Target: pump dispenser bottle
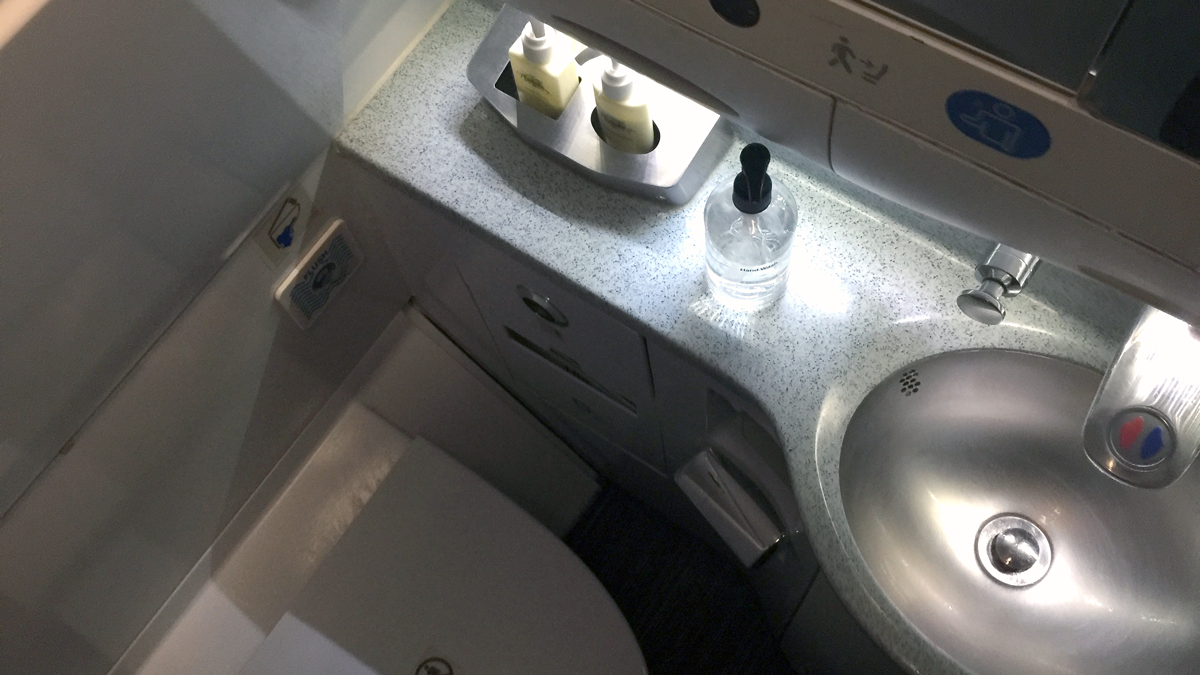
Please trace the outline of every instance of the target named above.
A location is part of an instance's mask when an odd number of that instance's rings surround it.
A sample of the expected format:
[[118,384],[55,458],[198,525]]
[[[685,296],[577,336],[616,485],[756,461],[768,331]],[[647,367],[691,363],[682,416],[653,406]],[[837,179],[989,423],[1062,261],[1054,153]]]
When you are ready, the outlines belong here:
[[740,154],[742,171],[718,185],[710,194],[705,205],[706,261],[708,284],[715,298],[722,304],[741,311],[752,311],[766,307],[781,296],[786,286],[791,248],[798,217],[795,199],[785,185],[773,182],[767,172],[771,154],[763,144],[751,143]]
[[654,127],[644,89],[638,86],[633,72],[612,58],[603,72],[599,82],[593,84],[598,119],[603,138],[612,147],[623,152],[638,154],[649,153],[654,147]]
[[568,104],[580,81],[574,56],[554,29],[535,19],[526,24],[521,36],[510,48],[509,55],[519,100],[523,103],[556,120]]

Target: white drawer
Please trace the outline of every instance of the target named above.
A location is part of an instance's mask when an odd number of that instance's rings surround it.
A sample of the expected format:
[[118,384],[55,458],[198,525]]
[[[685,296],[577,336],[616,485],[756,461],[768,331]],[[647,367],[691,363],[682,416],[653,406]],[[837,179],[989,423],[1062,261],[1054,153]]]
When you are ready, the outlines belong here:
[[661,440],[656,422],[651,418],[639,416],[634,402],[594,385],[583,379],[553,355],[541,352],[510,329],[501,339],[500,350],[509,365],[512,375],[534,391],[547,403],[563,414],[581,423],[599,435],[635,454],[658,468],[662,465]]
[[[642,336],[605,312],[569,293],[562,286],[531,270],[493,249],[480,245],[460,265],[461,272],[495,340],[502,345],[510,341],[509,330],[544,354],[553,355],[552,360],[568,365],[585,381],[595,384],[615,400],[631,403],[634,407],[653,398],[653,390],[645,343]],[[511,369],[518,370],[515,364],[509,363]]]

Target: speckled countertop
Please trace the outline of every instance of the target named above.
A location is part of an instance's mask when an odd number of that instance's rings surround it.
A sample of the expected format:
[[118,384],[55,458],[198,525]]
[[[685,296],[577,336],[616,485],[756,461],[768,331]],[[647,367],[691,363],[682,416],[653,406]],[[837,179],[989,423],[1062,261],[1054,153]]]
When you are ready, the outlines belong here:
[[603,189],[526,146],[466,81],[466,65],[499,9],[475,0],[460,0],[451,7],[373,99],[336,139],[343,148],[455,213],[497,239],[535,259],[584,291],[745,387],[771,415],[782,438],[810,540],[830,580],[862,624],[899,659],[921,673],[959,673],[963,671],[906,625],[875,585],[855,547],[840,500],[838,470],[841,439],[855,407],[880,380],[907,363],[944,351],[983,347],[1013,348],[1057,356],[1103,371],[1135,317],[1137,306],[1116,293],[1044,264],[1025,295],[1009,303],[1008,321],[994,328],[972,322],[957,309],[954,298],[971,283],[974,265],[991,244],[887,202],[800,158],[777,152],[771,175],[792,187],[802,212],[787,295],[775,306],[752,316],[723,310],[705,290],[701,212],[705,196],[718,179],[734,172],[737,150],[754,136],[742,132],[697,198],[683,207],[671,207]]

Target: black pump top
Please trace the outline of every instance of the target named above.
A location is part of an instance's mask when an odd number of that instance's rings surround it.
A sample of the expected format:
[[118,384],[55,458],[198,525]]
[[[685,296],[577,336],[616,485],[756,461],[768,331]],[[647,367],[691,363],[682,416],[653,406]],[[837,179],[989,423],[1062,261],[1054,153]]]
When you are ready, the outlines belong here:
[[761,143],[751,143],[746,146],[739,155],[743,171],[735,177],[733,188],[733,201],[736,208],[743,213],[756,214],[765,210],[772,200],[772,182],[766,171],[771,158],[769,150]]

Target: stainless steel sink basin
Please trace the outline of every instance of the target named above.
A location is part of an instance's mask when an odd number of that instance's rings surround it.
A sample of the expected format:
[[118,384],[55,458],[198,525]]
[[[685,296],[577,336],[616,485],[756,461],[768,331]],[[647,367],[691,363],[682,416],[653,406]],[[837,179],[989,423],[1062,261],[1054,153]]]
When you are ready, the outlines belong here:
[[905,619],[930,642],[968,671],[981,674],[1200,674],[1200,471],[1192,470],[1170,487],[1158,490],[1129,487],[1108,477],[1089,462],[1082,445],[1082,423],[1102,376],[1092,370],[1055,359],[1011,351],[983,350],[942,354],[913,364],[887,379],[868,395],[850,421],[841,454],[840,479],[843,503],[855,543],[877,585]]

